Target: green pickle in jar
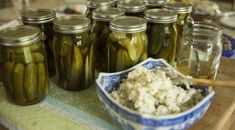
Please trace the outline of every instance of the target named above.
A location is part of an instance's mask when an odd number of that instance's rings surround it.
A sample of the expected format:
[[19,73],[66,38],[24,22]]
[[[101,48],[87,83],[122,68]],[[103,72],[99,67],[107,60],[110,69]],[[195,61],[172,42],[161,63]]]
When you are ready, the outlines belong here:
[[45,51],[40,39],[41,35],[41,31],[38,28],[24,25],[20,25],[15,27],[5,29],[0,31],[0,39],[1,65],[1,74],[3,78],[3,83],[8,97],[15,103],[19,105],[29,105],[34,104],[38,102],[44,98],[48,93],[49,83],[49,79],[46,62],[46,58]]
[[55,11],[48,9],[38,9],[36,10],[27,10],[23,12],[21,18],[22,18],[22,22],[26,25],[29,25],[37,27],[41,29],[42,33],[42,43],[44,44],[46,53],[49,72],[50,77],[55,75],[55,67],[54,58],[52,50],[52,45],[53,33],[53,21],[56,17],[56,15]]
[[124,15],[124,11],[116,8],[105,8],[107,9],[98,8],[100,9],[96,9],[93,13],[93,18],[94,24],[92,29],[92,33],[94,34],[95,43],[94,41],[95,63],[95,67],[98,72],[107,72],[107,60],[108,62],[107,56],[107,52],[108,38],[111,31],[109,28],[109,24],[110,20],[116,17]]
[[147,9],[161,9],[164,5],[165,4],[169,1],[167,0],[144,0],[145,4]]
[[149,44],[148,45],[148,53],[150,57],[157,58],[162,58],[166,60],[169,64],[174,65],[174,63],[176,56],[177,33],[176,25],[177,15],[176,13],[170,10],[166,9],[151,9],[146,11],[145,12],[145,18],[148,22],[148,27],[147,32]]
[[54,29],[55,33],[53,41],[53,51],[55,56],[56,68],[56,77],[55,81],[58,86],[67,90],[81,90],[87,88],[93,84],[94,78],[94,48],[92,35],[90,31],[91,27],[90,19],[84,17],[78,16],[65,16],[59,18],[54,21]]
[[126,0],[122,1],[118,1],[117,4],[117,8],[122,9],[125,11],[125,15],[127,16],[131,16],[142,17],[144,16],[144,12],[146,8],[146,7],[143,1],[137,1],[133,0],[129,1]]
[[190,14],[192,11],[192,5],[187,3],[179,2],[172,2],[174,3],[169,3],[165,4],[164,8],[166,8],[174,11],[178,14],[177,23],[178,38],[177,39],[177,54],[179,49],[178,47],[179,47],[178,45],[182,37],[182,34],[184,30],[184,28],[187,24],[191,24],[192,20],[193,21],[191,16]]
[[144,19],[132,16],[121,16],[110,21],[110,28],[113,32],[109,35],[108,50],[108,71],[111,72],[121,71],[129,68],[133,66],[146,59],[147,57],[148,40],[146,34],[145,35],[146,27],[146,22]]
[[91,20],[92,20],[92,13],[95,9],[100,8],[105,8],[114,6],[115,1],[113,0],[87,0],[86,5],[87,5],[87,9],[85,13],[85,16]]

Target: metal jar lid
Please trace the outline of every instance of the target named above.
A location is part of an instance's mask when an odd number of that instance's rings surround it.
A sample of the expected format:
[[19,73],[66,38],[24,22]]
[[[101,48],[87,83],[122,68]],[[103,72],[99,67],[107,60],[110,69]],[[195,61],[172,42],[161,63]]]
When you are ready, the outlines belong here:
[[110,29],[113,31],[128,33],[139,32],[145,31],[146,29],[146,20],[142,18],[130,16],[122,16],[115,18],[112,20],[111,19],[110,25]]
[[88,6],[86,7],[92,8],[105,7],[109,7],[113,6],[114,2],[113,0],[87,0],[86,5]]
[[144,0],[146,6],[157,7],[161,7],[165,4],[166,4],[168,0]]
[[89,19],[82,16],[76,15],[67,15],[69,16],[65,16],[57,18],[54,22],[54,31],[57,32],[68,34],[72,34],[84,32],[90,29],[91,27],[91,23]]
[[139,0],[133,0],[129,1],[125,0],[127,1],[118,1],[117,3],[117,7],[121,9],[122,9],[126,10],[124,11],[130,13],[143,12],[146,8],[146,7],[143,1]]
[[178,14],[191,13],[192,11],[192,5],[187,3],[179,2],[175,2],[173,3],[169,3],[165,4],[164,8],[170,9],[177,12]]
[[146,10],[145,13],[145,19],[149,21],[149,22],[160,23],[172,23],[177,21],[177,13],[171,10],[165,9],[149,9],[151,10]]
[[56,17],[56,14],[54,10],[46,9],[39,9],[35,10],[27,10],[23,12],[21,16],[23,24],[24,23],[29,23],[36,24],[45,23],[53,21]]
[[114,18],[120,16],[124,15],[125,12],[123,10],[115,8],[111,8],[112,7],[108,8],[99,8],[93,11],[92,17],[94,20],[103,21],[109,21]]
[[9,46],[13,47],[24,46],[32,44],[40,40],[41,32],[39,28],[25,25],[21,25],[17,26],[4,29],[0,31],[0,44],[4,46]]

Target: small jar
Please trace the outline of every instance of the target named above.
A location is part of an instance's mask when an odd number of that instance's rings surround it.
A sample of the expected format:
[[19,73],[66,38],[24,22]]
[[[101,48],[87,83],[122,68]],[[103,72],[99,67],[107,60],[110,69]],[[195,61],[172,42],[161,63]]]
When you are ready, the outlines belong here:
[[145,17],[148,22],[148,27],[147,32],[149,45],[148,43],[148,53],[150,57],[157,58],[162,58],[166,60],[169,64],[173,65],[173,64],[175,60],[176,53],[177,35],[176,20],[177,22],[177,13],[167,9],[152,9],[145,11]]
[[52,47],[53,31],[53,21],[56,17],[56,15],[55,11],[48,9],[39,9],[35,10],[28,10],[23,12],[21,18],[22,16],[22,20],[23,24],[28,25],[35,26],[40,28],[42,32],[42,39],[41,39],[43,44],[44,44],[46,52],[47,59],[48,59],[47,63],[48,63],[49,74],[50,76],[54,76],[55,74],[55,68],[54,57],[52,51]]
[[0,68],[1,66],[1,74],[3,78],[3,83],[8,97],[15,103],[19,105],[29,105],[34,104],[38,102],[44,98],[48,93],[49,81],[47,68],[46,61],[45,51],[40,39],[41,33],[39,29],[34,27],[23,25],[5,29],[0,31],[0,43],[1,63]]
[[134,0],[130,1],[118,1],[117,3],[117,7],[124,10],[125,11],[125,15],[128,16],[133,16],[142,17],[144,16],[144,12],[146,8],[146,7],[143,1],[139,1]]
[[53,41],[53,51],[55,56],[56,68],[56,76],[55,81],[58,86],[67,90],[81,90],[89,87],[93,83],[94,79],[94,63],[93,58],[94,56],[92,35],[90,31],[91,27],[91,23],[89,19],[84,17],[72,15],[70,16],[66,16],[58,18],[54,21],[54,29],[55,33]]
[[163,7],[164,5],[165,4],[169,1],[167,0],[144,0],[145,4],[147,9],[154,9],[158,8],[159,9]]
[[87,0],[86,5],[87,5],[87,9],[85,15],[85,16],[91,20],[92,20],[92,14],[93,10],[97,9],[98,8],[105,8],[109,7],[114,6],[114,2],[116,1],[112,0]]
[[108,71],[111,72],[121,71],[129,68],[133,66],[146,59],[147,57],[147,52],[148,42],[147,37],[145,33],[147,27],[146,22],[143,18],[136,17],[130,16],[121,16],[110,21],[110,28],[113,32],[109,35],[108,52]]
[[94,45],[95,57],[95,67],[97,71],[102,72],[107,72],[107,48],[109,33],[110,35],[111,31],[109,28],[109,24],[110,20],[116,17],[124,15],[124,11],[116,8],[107,8],[105,9],[97,9],[94,11],[92,17],[93,15],[94,24],[92,30],[92,34],[93,32],[95,40]]

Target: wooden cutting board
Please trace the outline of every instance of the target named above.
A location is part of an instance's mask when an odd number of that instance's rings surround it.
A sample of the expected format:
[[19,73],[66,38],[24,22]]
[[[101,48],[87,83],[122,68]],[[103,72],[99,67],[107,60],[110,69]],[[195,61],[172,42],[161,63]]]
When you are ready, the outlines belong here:
[[[216,93],[214,99],[214,100],[211,106],[207,112],[199,122],[191,128],[189,129],[192,130],[234,130],[235,128],[230,128],[235,125],[235,119],[235,87],[233,88],[229,87],[217,86],[218,87],[214,87]],[[226,80],[235,80],[235,60],[230,59],[222,57],[224,58],[221,59],[221,63],[217,79]]]

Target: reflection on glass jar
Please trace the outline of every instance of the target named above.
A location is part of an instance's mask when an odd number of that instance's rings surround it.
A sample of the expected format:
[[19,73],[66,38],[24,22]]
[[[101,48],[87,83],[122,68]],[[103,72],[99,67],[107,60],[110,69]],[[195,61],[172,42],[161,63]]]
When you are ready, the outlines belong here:
[[167,0],[144,0],[145,4],[147,9],[157,9],[158,8],[159,9],[163,7],[164,5],[165,4],[169,1]]
[[188,28],[183,32],[183,36],[180,42],[179,51],[177,61],[177,69],[181,72],[192,76],[195,78],[202,78],[215,79],[218,69],[220,61],[222,50],[222,44],[221,40],[222,30],[216,25],[215,25],[208,23],[202,22],[198,22],[193,25],[193,28]]
[[129,1],[128,0],[126,1],[118,1],[117,3],[117,7],[124,10],[125,11],[125,15],[128,16],[133,16],[142,17],[144,16],[144,12],[146,8],[146,7],[143,1],[137,1],[133,0]]
[[91,24],[89,19],[84,17],[74,16],[66,16],[58,18],[54,22],[54,29],[55,33],[53,41],[53,51],[55,56],[56,70],[56,84],[60,87],[69,90],[80,90],[84,89],[88,87],[93,83],[94,79],[94,63],[93,59],[94,55],[93,51],[92,36],[90,32]]
[[145,18],[147,19],[148,23],[148,27],[147,31],[149,44],[148,45],[148,53],[150,57],[157,58],[162,58],[166,60],[169,64],[173,65],[175,61],[176,50],[177,34],[176,24],[175,23],[177,19],[177,14],[174,12],[170,10],[166,9],[152,9],[145,11]]
[[87,9],[85,15],[85,16],[91,20],[92,20],[92,13],[95,9],[100,8],[105,8],[109,7],[114,6],[114,0],[87,0],[86,5],[87,5]]
[[109,8],[103,9],[99,8],[94,11],[93,14],[94,26],[93,24],[92,32],[94,35],[95,43],[94,41],[95,63],[95,67],[97,71],[102,72],[107,72],[107,50],[108,38],[111,31],[109,28],[109,24],[110,20],[116,17],[124,15],[124,11],[116,8]]
[[108,71],[110,72],[114,72],[124,70],[129,68],[133,66],[146,59],[147,57],[147,43],[148,45],[147,37],[145,33],[146,27],[146,23],[144,19],[136,17],[121,16],[112,20],[110,24],[110,28],[113,32],[109,35],[108,52]]
[[41,33],[39,29],[31,26],[20,25],[15,27],[4,29],[6,30],[1,30],[0,35],[1,43],[0,41],[1,63],[1,74],[3,78],[3,83],[8,97],[15,103],[21,105],[27,105],[34,104],[38,102],[44,98],[48,93],[49,81],[47,69],[45,51],[40,39]]
[[48,9],[40,9],[36,10],[28,10],[23,12],[22,15],[22,21],[25,25],[29,25],[37,27],[41,29],[42,31],[42,43],[44,44],[46,52],[47,59],[48,59],[47,63],[48,63],[49,74],[50,76],[54,76],[55,74],[55,68],[54,57],[52,51],[52,47],[53,31],[53,21],[56,17],[55,11]]

